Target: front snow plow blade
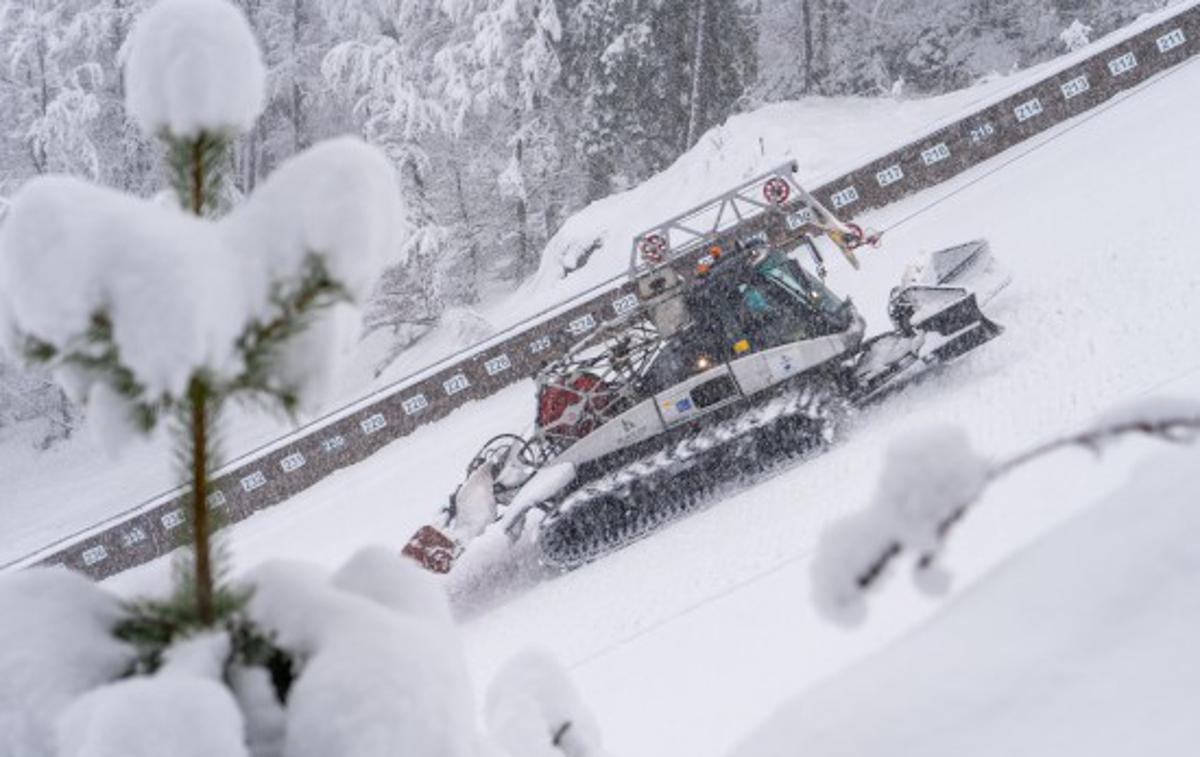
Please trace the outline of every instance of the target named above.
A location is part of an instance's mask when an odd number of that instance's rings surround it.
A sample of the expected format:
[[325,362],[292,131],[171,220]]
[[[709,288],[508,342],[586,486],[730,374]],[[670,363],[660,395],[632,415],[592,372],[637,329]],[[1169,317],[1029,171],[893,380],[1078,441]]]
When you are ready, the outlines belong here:
[[943,363],[948,362],[986,343],[1003,332],[1003,328],[986,317],[980,309],[975,293],[968,294],[914,326],[928,335],[937,335],[944,338],[942,342],[932,347],[928,353],[936,362]]
[[440,574],[448,574],[464,549],[456,541],[435,527],[427,525],[419,529],[402,550],[402,554],[413,559],[429,571]]
[[889,312],[896,330],[876,337],[864,343],[856,371],[856,376],[860,389],[855,401],[860,404],[872,402],[897,390],[936,366],[948,363],[982,345],[1004,332],[1003,328],[985,316],[980,308],[975,293],[956,287],[932,286],[910,286],[894,291],[889,301]]
[[903,286],[908,287],[928,286],[933,287],[952,287],[964,289],[974,294],[979,303],[986,304],[1011,283],[1011,276],[992,256],[989,243],[985,240],[974,241],[922,255],[909,264],[903,279]]

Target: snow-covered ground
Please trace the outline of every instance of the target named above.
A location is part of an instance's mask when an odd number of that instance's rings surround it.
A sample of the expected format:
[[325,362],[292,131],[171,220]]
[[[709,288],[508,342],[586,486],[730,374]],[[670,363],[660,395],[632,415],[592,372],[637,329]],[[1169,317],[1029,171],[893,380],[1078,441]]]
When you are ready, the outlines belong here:
[[[821,99],[773,105],[738,117],[706,134],[696,148],[666,171],[637,188],[601,201],[571,218],[547,247],[540,273],[514,293],[481,306],[480,315],[496,329],[503,329],[617,274],[626,265],[629,239],[646,227],[755,174],[789,160],[798,160],[805,183],[816,185],[1075,62],[1097,50],[1160,20],[1163,14],[1154,14],[1084,49],[1041,66],[1007,76],[997,76],[961,92],[929,99]],[[29,439],[0,433],[0,478],[5,484],[0,507],[0,565],[174,488],[179,483],[164,433],[112,460],[85,432],[45,454],[33,450]],[[374,370],[385,347],[378,336],[363,344],[338,404],[350,403],[367,392],[378,390],[466,346],[460,321],[434,331],[377,377]],[[248,408],[227,413],[221,440],[225,459],[237,458],[293,430],[287,419],[263,415]],[[561,263],[598,238],[605,243],[583,270],[561,279]],[[877,269],[870,280],[890,281],[891,269]],[[1167,14],[1196,3],[1189,0],[1172,5]],[[893,244],[893,253],[913,247]],[[966,236],[980,235],[981,230],[967,229]],[[849,286],[857,293],[859,281]]]
[[1195,712],[1195,693],[1200,681],[1200,657],[1193,642],[1200,623],[1200,553],[1194,548],[1200,535],[1200,512],[1193,497],[1200,484],[1196,464],[1200,451],[1188,449],[1158,455],[1134,471],[1128,482],[1084,514],[1018,554],[942,609],[929,623],[893,645],[784,706],[734,754],[747,757],[817,753],[827,757],[880,754],[931,757],[970,755],[1182,755],[1192,753],[1200,739],[1200,721]]
[[[913,252],[983,236],[1014,275],[1014,284],[989,310],[1007,333],[950,370],[861,415],[849,441],[825,455],[752,488],[600,562],[551,580],[494,559],[467,561],[449,580],[477,682],[486,681],[513,652],[532,643],[550,649],[570,666],[585,699],[594,707],[614,755],[725,755],[783,704],[891,644],[948,606],[897,582],[876,599],[868,625],[852,634],[823,623],[812,608],[809,569],[821,527],[869,502],[886,446],[899,435],[934,424],[957,423],[984,454],[1002,455],[1084,424],[1115,403],[1156,393],[1200,397],[1200,265],[1192,249],[1200,233],[1192,189],[1200,138],[1200,114],[1191,95],[1200,87],[1200,64],[1188,64],[1085,121],[1076,121],[1040,138],[1037,153],[984,177],[1010,155],[864,220],[879,228],[944,198],[938,205],[890,232],[882,250],[867,255],[862,273],[837,268],[831,284],[853,296],[878,328],[884,296]],[[524,382],[397,442],[362,464],[338,473],[288,503],[239,523],[229,534],[237,570],[271,557],[300,557],[333,567],[368,540],[397,546],[441,505],[476,446],[495,432],[522,428],[532,413],[531,386]],[[994,486],[945,555],[962,596],[944,625],[967,633],[996,609],[961,612],[960,607],[989,606],[997,595],[1017,595],[1044,555],[1096,538],[1104,544],[1127,525],[1129,505],[1111,505],[1031,553],[1033,561],[980,580],[1016,552],[1120,486],[1148,453],[1148,443],[1134,443],[1097,462],[1083,453],[1061,453]],[[896,658],[881,657],[804,699],[852,728],[847,702],[859,696],[881,700],[860,710],[902,727],[903,711],[885,709],[903,694],[894,678],[929,658],[929,640],[950,633],[932,625],[895,648]],[[1150,490],[1142,470],[1133,486],[1168,504],[1143,533],[1147,540],[1170,528],[1175,493],[1194,489],[1195,477],[1164,477]],[[929,674],[963,659],[987,658],[996,643],[1022,643],[977,631]],[[163,585],[169,572],[163,559],[110,581],[123,592]],[[1090,598],[1096,630],[1114,622],[1105,612],[1138,614],[1151,605],[1111,601],[1125,595],[1098,593]],[[1059,753],[1085,753],[1102,731],[1055,730],[1047,737]],[[1101,634],[1080,648],[1080,666],[1058,665],[1054,673],[1066,679],[1110,648]],[[1159,726],[1147,706],[1126,708],[1125,734]],[[1095,691],[1081,678],[1062,683],[1060,708]],[[1024,681],[999,675],[981,680],[998,697]],[[909,704],[930,709],[940,701],[931,689]],[[1176,453],[1175,467],[1200,458],[1195,449]],[[1030,665],[1033,658],[1013,652],[1012,665]],[[1116,667],[1138,660],[1126,647]],[[1004,721],[995,719],[980,734],[996,733]],[[1086,580],[1059,589],[1086,591]],[[1180,529],[1196,529],[1193,518],[1179,522]]]

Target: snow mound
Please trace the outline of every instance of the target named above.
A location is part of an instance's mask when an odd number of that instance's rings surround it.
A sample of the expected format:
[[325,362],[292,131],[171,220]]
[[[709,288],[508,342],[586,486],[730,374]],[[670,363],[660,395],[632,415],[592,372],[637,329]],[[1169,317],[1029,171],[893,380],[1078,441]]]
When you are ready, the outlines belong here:
[[165,754],[174,757],[245,757],[248,753],[244,744],[242,715],[231,693],[220,681],[164,670],[153,676],[126,679],[94,690],[79,698],[64,712],[59,724],[59,757],[158,757]]
[[0,575],[0,755],[50,755],[54,720],[60,711],[80,694],[121,674],[133,662],[133,650],[111,636],[110,630],[120,617],[119,601],[81,576],[60,568],[34,569]]
[[126,103],[128,111],[147,134],[156,135],[166,132],[178,138],[193,139],[201,133],[222,134],[245,132],[251,128],[264,106],[266,71],[261,52],[243,12],[227,0],[160,0],[139,16],[128,39],[125,69]]
[[365,547],[356,553],[333,575],[332,583],[344,591],[368,598],[390,609],[413,617],[450,625],[452,621],[450,606],[445,592],[432,575],[394,549],[381,546]]
[[537,650],[530,650],[517,655],[498,673],[489,688],[485,712],[489,733],[501,748],[514,757],[600,757],[604,756],[599,729],[592,714],[584,704],[566,672],[553,656]]
[[[417,592],[380,587],[381,577],[365,578],[362,571],[384,562],[374,550],[354,556],[332,582],[323,571],[303,564],[277,562],[264,564],[249,576],[256,589],[248,609],[255,622],[304,659],[303,668],[290,693],[284,735],[285,753],[292,757],[364,757],[382,754],[411,754],[435,757],[470,757],[479,749],[472,692],[457,637],[437,618],[422,618],[392,610],[391,603],[416,608],[429,599],[427,595],[414,603]],[[346,592],[346,585],[369,596]]]
[[[979,497],[990,476],[990,463],[973,453],[965,433],[957,428],[937,428],[902,438],[890,446],[872,505],[866,510],[833,523],[823,535],[812,568],[815,597],[820,611],[832,621],[855,624],[865,616],[862,596],[867,576],[883,555],[901,548],[921,556],[935,553],[942,540],[941,528],[949,518]],[[931,590],[945,589],[939,573],[921,586]]]
[[1200,678],[1200,659],[1193,640],[1200,623],[1200,550],[1200,512],[1194,494],[1200,486],[1197,449],[1187,448],[1163,454],[1138,469],[1126,486],[1014,557],[960,595],[919,630],[781,708],[734,753],[740,756],[765,757],[813,753],[831,757],[858,755],[941,757],[1008,755],[1113,757],[1134,754],[1179,755],[1192,753],[1200,738],[1200,720],[1195,717],[1195,691]]

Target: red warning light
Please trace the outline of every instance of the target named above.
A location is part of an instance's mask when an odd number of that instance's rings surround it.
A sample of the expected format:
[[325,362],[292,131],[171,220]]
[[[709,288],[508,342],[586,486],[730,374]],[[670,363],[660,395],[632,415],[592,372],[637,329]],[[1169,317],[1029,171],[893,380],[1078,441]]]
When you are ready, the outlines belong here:
[[766,200],[771,203],[777,205],[782,205],[787,202],[790,196],[791,190],[789,183],[782,177],[776,176],[767,181],[763,187],[763,194]]
[[639,250],[644,260],[651,265],[656,265],[663,262],[664,257],[667,250],[667,242],[663,237],[657,234],[652,234],[643,238],[639,244]]

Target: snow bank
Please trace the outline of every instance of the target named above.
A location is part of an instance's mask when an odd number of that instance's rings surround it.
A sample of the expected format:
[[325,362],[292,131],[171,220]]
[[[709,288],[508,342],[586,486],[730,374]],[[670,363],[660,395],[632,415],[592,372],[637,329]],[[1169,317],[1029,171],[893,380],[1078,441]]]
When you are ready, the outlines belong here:
[[[456,636],[444,624],[429,595],[402,566],[388,564],[375,549],[355,556],[331,581],[319,569],[296,563],[267,563],[249,576],[256,588],[248,613],[261,627],[276,634],[281,646],[301,652],[304,666],[289,695],[284,741],[288,757],[367,756],[386,754],[410,754],[437,757],[469,757],[479,749],[471,689]],[[368,576],[371,566],[382,567],[385,576]],[[390,576],[404,583],[402,587],[384,586]]]
[[394,611],[413,617],[443,624],[448,627],[453,623],[448,599],[440,584],[426,571],[394,549],[381,546],[373,546],[360,549],[332,577],[333,585],[347,592],[368,598]]
[[160,0],[139,16],[128,39],[125,67],[126,105],[130,114],[147,134],[156,135],[164,131],[181,138],[194,138],[202,132],[222,134],[248,131],[262,110],[265,99],[266,70],[258,44],[241,9],[226,0]]
[[[904,437],[891,445],[872,505],[866,510],[834,523],[823,535],[812,568],[815,598],[822,613],[832,620],[845,623],[859,622],[866,614],[862,605],[863,583],[869,572],[891,550],[903,549],[920,556],[936,553],[942,538],[941,527],[953,515],[979,497],[990,476],[990,463],[974,454],[964,432],[955,428],[939,428]],[[922,588],[942,588],[939,574]]]
[[121,674],[133,662],[133,650],[110,636],[110,629],[121,616],[118,600],[83,577],[60,568],[34,569],[0,575],[0,754],[27,757],[52,754],[53,722],[61,710],[78,695]]
[[157,757],[161,755],[176,757],[246,757],[243,717],[233,696],[221,681],[222,662],[229,652],[228,638],[220,634],[187,641],[169,651],[163,667],[152,676],[129,678],[94,690],[79,698],[63,713],[58,726],[59,757]]
[[501,669],[489,687],[485,710],[485,718],[490,734],[500,748],[513,757],[600,757],[604,754],[599,729],[592,714],[584,704],[566,672],[553,656],[532,649],[517,656]]
[[739,757],[808,754],[942,757],[1020,755],[1031,757],[1192,754],[1200,740],[1200,721],[1194,714],[1200,667],[1194,636],[1200,625],[1200,550],[1200,509],[1194,505],[1200,479],[1195,447],[1167,452],[1138,469],[1127,485],[973,585],[920,630],[781,708],[734,753]]

